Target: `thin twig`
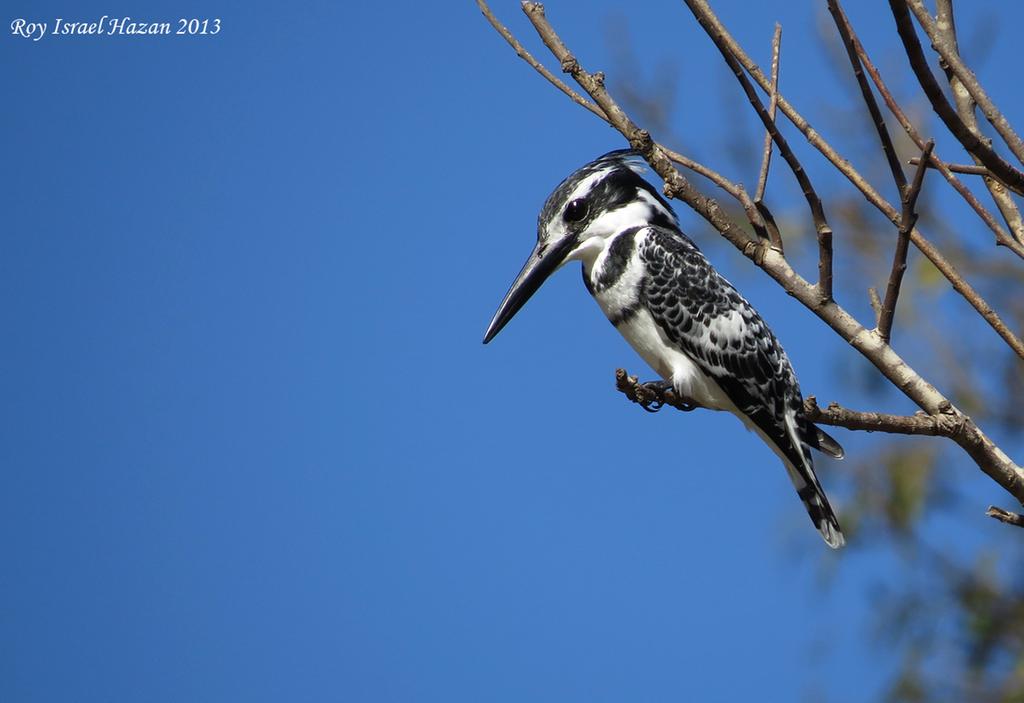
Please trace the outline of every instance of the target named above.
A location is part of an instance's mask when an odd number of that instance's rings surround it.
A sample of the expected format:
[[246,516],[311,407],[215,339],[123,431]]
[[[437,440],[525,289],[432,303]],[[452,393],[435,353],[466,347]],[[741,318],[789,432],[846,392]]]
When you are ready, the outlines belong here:
[[[784,246],[780,231],[772,215],[764,202],[764,197],[771,160],[773,141],[771,132],[766,129],[762,162],[757,185],[753,202],[765,221],[770,241],[773,247],[780,252],[784,252]],[[774,124],[777,111],[777,97],[782,27],[777,22],[772,43],[772,59],[771,68],[772,78],[769,107],[769,115]]]
[[884,300],[881,309],[876,330],[880,338],[888,344],[890,340],[895,309],[906,265],[910,234],[917,220],[916,203],[922,186],[927,163],[935,142],[930,140],[926,145],[912,183],[902,189],[901,199],[902,203],[902,212],[892,266]]
[[[733,182],[709,167],[672,150],[662,147],[662,150],[669,159],[706,178],[736,199],[744,210],[752,226],[759,236],[780,242],[777,248],[781,251],[781,240],[773,219],[765,217],[766,211],[764,207],[758,207],[749,197],[742,185]],[[527,50],[497,18],[484,0],[477,0],[478,8],[494,29],[500,34],[519,56],[548,81],[571,99],[610,125],[611,121],[600,107],[587,100],[554,75]]]
[[826,302],[832,300],[832,261],[833,257],[832,244],[833,231],[827,221],[821,200],[810,181],[809,177],[785,138],[779,130],[736,57],[731,53],[729,45],[708,26],[704,24],[700,14],[693,8],[693,0],[684,0],[715,44],[741,86],[749,101],[778,148],[780,154],[784,159],[797,180],[808,204],[817,235],[819,247],[819,269],[818,290],[821,301]]
[[819,254],[818,269],[818,291],[822,301],[829,301],[833,299],[833,233],[829,226],[827,229],[817,229],[817,234]]
[[529,51],[525,49],[506,27],[500,23],[484,0],[477,0],[478,7],[484,16],[495,30],[503,37],[514,50],[517,55],[525,61],[546,79],[571,99],[575,103],[580,105],[607,122],[608,119],[599,107],[590,102],[574,91],[566,84],[549,71],[545,66],[535,59]]
[[[954,290],[964,298],[1020,358],[1024,359],[1024,342],[1014,334],[987,302],[961,275],[949,260],[915,227],[911,233],[911,241],[950,283]],[[873,186],[809,124],[807,120],[788,102],[780,91],[778,97],[779,109],[819,152],[863,194],[865,198],[895,224],[899,224],[900,212],[881,196]],[[687,4],[695,13],[699,11],[702,24],[707,23],[718,37],[729,45],[730,50],[741,62],[754,80],[766,91],[770,88],[770,82],[758,66],[744,51],[729,33],[705,0],[688,0]]]
[[[985,173],[983,182],[1009,229],[1018,243],[1024,243],[1024,221],[1013,197],[1007,190],[1003,183],[992,177],[991,173]],[[979,127],[975,109],[976,105],[974,96],[947,63],[945,69],[955,103],[957,114],[971,132],[987,143],[990,143]],[[937,32],[941,39],[941,47],[946,54],[959,54],[952,4],[952,0],[937,0],[937,7],[939,19]],[[981,161],[977,156],[971,155],[975,162],[980,165]]]
[[706,178],[736,199],[746,212],[749,218],[753,212],[755,218],[750,221],[755,230],[762,230],[764,226],[757,215],[757,211],[753,202],[742,185],[734,182],[709,167],[663,146],[662,150],[670,160]]
[[769,239],[774,243],[778,239],[780,243],[778,250],[782,251],[777,227],[771,214],[763,204],[753,202],[743,185],[732,181],[713,169],[684,155],[659,144],[660,149],[668,159],[706,178],[734,198],[743,209],[751,226],[759,237]]
[[[671,152],[653,141],[649,133],[639,128],[610,96],[604,86],[603,73],[590,73],[582,68],[546,19],[543,4],[532,2],[522,2],[522,9],[542,40],[561,65],[603,110],[609,123],[627,138],[633,148],[644,157],[665,182],[666,195],[682,199],[710,219],[712,223],[729,241],[752,258],[761,258],[765,252],[762,242],[751,238],[744,229],[728,218],[716,202],[700,193],[672,164]],[[756,215],[760,215],[743,189],[730,182],[730,186],[748,202]]]
[[[816,288],[795,272],[783,256],[760,241],[753,239],[723,211],[716,202],[697,191],[678,171],[646,131],[638,128],[621,109],[596,78],[581,67],[546,19],[542,5],[524,1],[523,10],[546,45],[563,67],[603,110],[612,124],[646,160],[665,182],[666,193],[685,202],[746,256],[752,260],[785,290],[821,319],[871,363],[896,387],[928,414],[944,416],[955,427],[949,436],[968,454],[979,468],[1018,500],[1024,502],[1024,470],[1010,459],[970,418],[959,411],[933,386],[905,362],[890,346],[886,345],[834,301],[822,303]],[[780,96],[779,106],[795,124],[799,115]],[[798,126],[803,132],[820,140],[813,131]],[[755,78],[761,83],[765,78],[758,72]],[[825,143],[819,149],[832,149]]]
[[[934,21],[921,0],[908,0],[908,5],[929,38],[933,47],[945,63],[981,109],[986,118],[1002,138],[1011,151],[1020,161],[1024,162],[1024,141],[1018,136],[1009,122],[997,108],[973,73],[962,60],[956,45],[955,35],[951,21],[945,31]],[[952,21],[951,2],[943,18]]]
[[[933,151],[930,166],[936,168],[948,182],[974,210],[995,235],[997,245],[1006,247],[1024,259],[1024,247],[1013,238],[1009,234],[975,196],[953,173],[953,166],[941,160]],[[917,147],[923,150],[926,141],[898,104],[851,27],[846,20],[846,28],[852,39],[860,61],[891,112]]]
[[889,0],[889,4],[913,71],[936,113],[950,131],[969,153],[978,157],[985,166],[1000,180],[1017,193],[1024,194],[1024,174],[1008,163],[966,126],[948,101],[930,69],[915,30],[907,5],[907,0]]
[[[945,165],[951,172],[969,175],[991,176],[990,172],[986,167],[975,165],[946,163]],[[920,157],[912,157],[907,163],[915,166],[920,164]],[[937,169],[938,167],[935,162],[934,154],[932,158],[926,165],[929,168]]]
[[784,254],[784,247],[781,233],[771,212],[763,200],[759,201],[755,201],[754,204],[757,210],[761,215],[765,223],[771,245],[775,249],[781,254]]
[[[901,199],[902,209],[893,261],[884,302],[876,309],[877,321],[876,331],[887,345],[890,341],[895,309],[906,265],[910,234],[918,218],[915,209],[916,201],[921,188],[926,167],[922,165],[918,167],[912,185],[908,186],[904,172],[883,116],[866,77],[856,46],[851,25],[837,0],[828,0],[828,7],[836,25],[861,92],[862,97],[873,123]],[[922,155],[922,163],[927,164],[935,143],[929,140]]]
[[874,286],[868,288],[869,301],[876,318],[876,328],[877,326],[877,321],[880,317],[882,304],[877,290]]
[[[885,413],[857,411],[845,408],[833,402],[825,408],[818,406],[815,396],[808,396],[804,401],[804,413],[809,421],[819,424],[841,427],[851,430],[911,435],[950,436],[955,427],[955,422],[943,415],[931,415],[921,412],[910,416],[896,415]],[[673,388],[654,383],[643,383],[620,367],[615,373],[617,390],[625,395],[631,401],[642,405],[646,408],[668,406],[688,412],[700,406],[691,399],[681,397]]]
[[907,184],[906,177],[900,162],[886,124],[864,72],[853,38],[852,28],[849,21],[837,0],[828,0],[828,9],[835,22],[866,106],[879,137],[883,151],[897,187],[897,191],[902,196]]
[[[770,98],[768,112],[773,123],[776,116],[778,100],[778,89],[780,54],[782,28],[781,24],[776,22],[772,43],[771,76],[771,87],[769,93]],[[754,196],[754,201],[759,203],[764,197],[772,152],[773,140],[770,131],[766,131],[764,141],[762,160],[757,185]]]
[[809,421],[819,424],[843,427],[847,429],[871,432],[879,431],[897,434],[939,436],[949,436],[955,426],[942,415],[929,415],[922,412],[909,416],[867,411],[857,411],[842,407],[835,402],[829,403],[826,408],[819,407],[814,396],[808,396],[804,401],[804,412]]
[[707,166],[659,144],[659,149],[672,161],[708,179],[734,198],[743,209],[751,226],[757,235],[762,239],[767,238],[779,252],[783,252],[781,235],[771,212],[763,202],[752,200],[743,185],[733,182]]
[[1024,515],[1004,510],[995,506],[991,506],[986,510],[986,515],[1005,523],[1020,527],[1024,527]]

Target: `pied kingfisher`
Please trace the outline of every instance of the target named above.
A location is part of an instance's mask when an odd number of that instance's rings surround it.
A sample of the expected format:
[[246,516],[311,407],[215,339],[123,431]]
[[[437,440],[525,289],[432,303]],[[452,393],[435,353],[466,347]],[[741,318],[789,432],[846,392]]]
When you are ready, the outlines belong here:
[[640,176],[644,167],[632,150],[611,151],[574,172],[552,192],[539,215],[536,247],[504,298],[485,333],[484,344],[492,340],[553,272],[569,261],[581,260],[584,283],[610,321],[648,364],[686,401],[709,409],[730,411],[758,435],[781,459],[816,528],[830,547],[839,549],[845,542],[838,521],[816,476],[810,448],[840,459],[844,454],[839,444],[805,417],[800,389],[789,359],[769,327],[749,303],[711,265],[695,244],[680,230],[676,214],[655,188]]

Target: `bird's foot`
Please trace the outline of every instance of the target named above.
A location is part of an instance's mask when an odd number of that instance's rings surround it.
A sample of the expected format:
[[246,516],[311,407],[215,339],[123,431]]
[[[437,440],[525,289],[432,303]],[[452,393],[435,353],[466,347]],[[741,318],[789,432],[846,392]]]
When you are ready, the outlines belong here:
[[617,388],[648,412],[654,413],[659,411],[666,404],[682,411],[690,412],[700,406],[689,399],[681,396],[669,381],[661,380],[646,382],[639,382],[635,376],[629,376],[622,368],[616,371]]
[[698,406],[679,396],[671,382],[663,380],[637,383],[637,401],[645,411],[653,413],[657,412],[665,406],[669,405],[685,412],[690,412]]
[[663,380],[654,381],[639,383],[636,385],[637,393],[637,403],[646,411],[652,413],[658,412],[666,403],[665,397],[666,393],[673,390],[671,383]]

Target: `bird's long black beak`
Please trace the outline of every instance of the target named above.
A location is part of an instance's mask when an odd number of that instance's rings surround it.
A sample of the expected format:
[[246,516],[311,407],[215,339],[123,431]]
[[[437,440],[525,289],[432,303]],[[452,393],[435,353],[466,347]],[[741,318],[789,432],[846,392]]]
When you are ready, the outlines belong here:
[[493,339],[541,286],[544,282],[562,263],[575,242],[575,237],[567,236],[561,241],[551,245],[538,244],[506,294],[488,327],[483,340],[484,345]]

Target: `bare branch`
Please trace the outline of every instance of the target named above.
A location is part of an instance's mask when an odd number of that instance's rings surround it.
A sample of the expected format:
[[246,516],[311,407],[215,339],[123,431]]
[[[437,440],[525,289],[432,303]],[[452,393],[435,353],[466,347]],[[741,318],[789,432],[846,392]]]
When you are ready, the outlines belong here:
[[[946,163],[945,165],[948,170],[955,173],[960,173],[968,175],[991,176],[991,174],[986,167],[975,165]],[[929,168],[938,169],[934,155],[926,165]],[[907,162],[911,165],[920,165],[920,157],[913,157]]]
[[[562,66],[604,111],[610,124],[626,137],[632,147],[642,154],[665,181],[665,192],[671,197],[679,197],[702,211],[712,224],[738,248],[752,256],[760,255],[764,247],[761,242],[751,239],[745,231],[725,214],[715,201],[703,195],[671,165],[672,158],[669,151],[654,143],[649,133],[637,127],[610,96],[604,87],[603,74],[591,74],[583,69],[546,20],[543,7],[540,3],[524,2],[522,8],[542,40]],[[761,213],[755,208],[743,189],[732,183],[733,194],[740,195],[749,218],[753,212],[759,218]]]
[[916,202],[922,186],[927,163],[935,143],[931,140],[926,144],[912,182],[908,187],[905,183],[901,193],[902,211],[892,266],[884,300],[879,315],[877,332],[883,341],[889,344],[896,304],[906,266],[906,260],[910,234],[918,217],[916,210]]
[[811,183],[809,177],[783,135],[778,129],[738,60],[731,52],[729,42],[724,41],[723,37],[714,30],[713,26],[704,22],[702,16],[694,6],[694,0],[684,0],[716,46],[739,82],[750,103],[768,131],[797,180],[809,206],[817,235],[819,247],[819,269],[818,292],[823,302],[832,301],[832,240],[833,232],[827,221],[821,200]]
[[868,287],[869,302],[876,317],[876,328],[877,326],[877,319],[880,317],[882,304],[877,289],[874,287]]
[[[983,182],[1011,232],[1018,243],[1024,242],[1024,221],[1012,196],[1001,182],[992,177],[991,173],[986,173]],[[987,139],[980,130],[975,112],[975,100],[966,86],[947,64],[946,71],[958,115],[970,131],[988,144]],[[958,47],[951,0],[938,0],[937,7],[939,13],[938,32],[946,52],[958,53]],[[981,163],[979,157],[971,155],[977,165]]]
[[[778,229],[766,208],[757,206],[749,197],[742,185],[734,183],[716,171],[675,151],[663,148],[664,153],[669,159],[706,178],[735,198],[744,210],[752,226],[759,236],[770,239],[782,251],[781,240]],[[497,18],[484,0],[477,0],[478,7],[490,24],[506,41],[514,50],[517,55],[525,61],[547,80],[572,100],[611,125],[611,121],[601,108],[582,97],[554,75],[529,52]]]
[[784,249],[783,242],[780,231],[772,214],[763,201],[755,201],[756,208],[762,216],[767,228],[770,242],[773,248],[777,250],[780,254],[784,254]]
[[[823,409],[818,405],[815,396],[808,396],[804,401],[804,411],[809,421],[823,425],[843,427],[851,430],[911,435],[950,436],[955,429],[955,421],[946,416],[921,413],[910,416],[893,415],[885,413],[857,411],[845,408],[833,402]],[[702,407],[691,399],[681,397],[674,389],[661,383],[643,383],[624,369],[620,368],[615,371],[617,389],[633,402],[639,404],[651,412],[667,405],[686,412]]]
[[1024,527],[1024,516],[1018,513],[1010,512],[995,506],[991,506],[986,510],[986,515],[1005,523],[1019,527]]
[[913,224],[917,217],[915,210],[917,200],[923,185],[924,176],[927,170],[926,165],[935,146],[934,140],[930,139],[926,144],[920,158],[921,163],[916,170],[914,178],[910,185],[901,196],[902,209],[900,229],[908,232],[913,228]]
[[[754,198],[754,204],[762,215],[766,224],[770,241],[773,247],[780,252],[784,252],[784,247],[780,232],[774,219],[764,202],[764,197],[770,165],[773,142],[771,132],[766,129],[762,162]],[[771,66],[772,78],[769,107],[769,115],[774,124],[777,111],[777,96],[782,28],[780,23],[776,23],[772,44],[772,62]]]
[[853,30],[838,0],[828,0],[828,8],[835,22],[866,106],[879,137],[883,151],[897,187],[897,191],[902,197],[907,184],[906,178],[884,119],[865,76],[853,37]]
[[706,178],[717,185],[735,199],[743,209],[751,225],[760,238],[769,238],[774,245],[778,242],[777,250],[782,251],[780,234],[769,211],[759,203],[755,203],[749,196],[742,185],[733,182],[705,165],[667,148],[660,147],[666,156],[672,161]]
[[[771,88],[769,92],[770,97],[768,110],[770,118],[774,124],[777,110],[777,96],[779,73],[780,52],[782,29],[782,25],[776,22],[772,43],[771,78]],[[771,132],[766,130],[763,149],[763,155],[754,197],[755,203],[763,200],[769,171],[773,141]]]
[[608,118],[598,107],[581,96],[553,74],[530,54],[506,27],[499,22],[484,0],[477,0],[478,7],[490,24],[509,44],[518,56],[524,60],[546,79],[576,103],[587,109],[598,117],[607,122]]
[[[1020,358],[1024,359],[1024,343],[1009,328],[985,300],[960,274],[957,270],[916,227],[911,232],[911,241],[952,285],[953,289],[961,295],[1013,350]],[[901,213],[881,196],[873,186],[811,126],[779,92],[778,105],[780,110],[821,154],[831,163],[878,209],[892,222],[898,226]],[[688,0],[687,4],[695,14],[699,11],[699,18],[703,26],[710,26],[743,65],[754,80],[765,90],[770,89],[770,82],[758,66],[734,40],[705,0]],[[1007,234],[1008,241],[1015,243]]]
[[952,1],[946,3],[946,12],[942,13],[947,21],[945,31],[933,20],[921,0],[909,0],[907,3],[931,41],[932,46],[969,94],[1018,160],[1024,162],[1024,143],[990,98],[973,73],[961,59],[957,46],[952,21]]
[[845,408],[833,402],[823,409],[819,407],[814,396],[808,396],[804,401],[804,411],[809,421],[819,424],[842,427],[852,430],[912,435],[947,436],[951,429],[945,417],[940,415],[930,415],[920,412],[911,416],[905,416],[874,412],[856,411]]
[[916,33],[907,6],[907,0],[889,0],[891,10],[912,69],[934,110],[946,126],[968,152],[977,157],[1000,180],[1017,193],[1024,194],[1024,174],[1005,161],[987,144],[967,128],[954,109],[949,103],[929,67]]
[[852,27],[837,0],[829,0],[828,4],[856,78],[864,101],[876,130],[901,199],[902,208],[893,260],[884,303],[876,311],[878,321],[876,331],[886,344],[890,342],[895,309],[906,265],[910,236],[918,218],[915,208],[928,161],[934,148],[934,141],[929,140],[925,147],[912,184],[908,186],[903,169],[900,163],[886,124],[864,72],[863,66],[854,39]]
[[824,301],[832,300],[833,296],[833,234],[831,228],[823,229],[818,229],[817,233],[819,254],[818,269],[818,283],[817,287],[819,294]]
[[[930,165],[938,170],[952,187],[957,191],[995,234],[997,245],[1006,247],[1024,259],[1024,247],[1010,236],[964,184],[953,175],[954,168],[943,161],[933,152]],[[860,61],[891,112],[914,143],[923,151],[925,140],[897,103],[852,28],[847,21],[846,25],[850,34]],[[986,168],[985,174],[992,175]]]
[[[1018,500],[1024,502],[1024,469],[1017,465],[977,427],[973,421],[957,409],[934,387],[909,366],[895,351],[833,301],[823,301],[816,286],[811,285],[794,271],[783,256],[760,240],[753,239],[724,212],[714,200],[701,194],[674,167],[662,148],[643,130],[633,123],[606,91],[599,74],[591,74],[581,67],[547,21],[542,5],[526,1],[522,8],[543,41],[563,67],[603,110],[611,123],[647,161],[665,182],[665,191],[669,196],[681,199],[712,225],[728,240],[874,365],[890,381],[930,416],[945,415],[954,428],[949,436],[969,454],[979,468]],[[798,115],[779,95],[779,107],[809,138],[813,135],[819,149],[839,156],[805,124],[797,124]],[[759,71],[751,74],[760,82],[767,82]],[[921,248],[914,229],[910,239]],[[872,189],[875,198],[887,205]],[[853,170],[854,177],[864,180]]]

